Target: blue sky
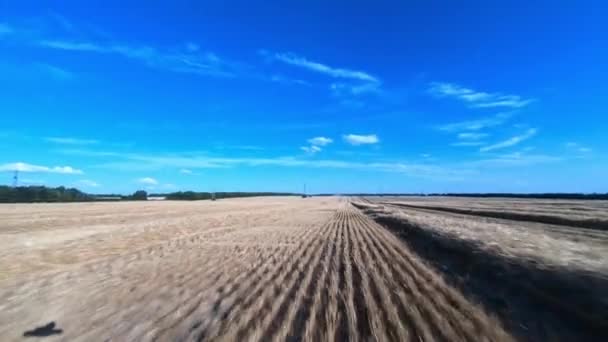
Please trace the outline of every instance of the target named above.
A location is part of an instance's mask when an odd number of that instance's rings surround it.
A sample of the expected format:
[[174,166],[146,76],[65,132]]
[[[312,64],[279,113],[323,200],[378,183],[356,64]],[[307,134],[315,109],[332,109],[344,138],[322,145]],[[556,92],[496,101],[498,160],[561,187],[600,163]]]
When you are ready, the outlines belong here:
[[0,183],[11,184],[13,170],[20,169],[20,183],[75,186],[90,192],[131,192],[138,189],[160,192],[188,189],[206,191],[300,191],[305,182],[311,192],[607,192],[608,61],[608,6],[601,1],[512,1],[499,4],[492,1],[309,1],[286,5],[284,1],[156,1],[63,1],[5,1],[0,4]]

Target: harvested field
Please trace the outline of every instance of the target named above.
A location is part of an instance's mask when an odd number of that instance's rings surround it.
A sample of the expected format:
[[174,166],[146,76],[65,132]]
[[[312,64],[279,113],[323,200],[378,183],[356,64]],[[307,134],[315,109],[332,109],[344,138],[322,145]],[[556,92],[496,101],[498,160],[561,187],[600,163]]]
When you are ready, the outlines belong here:
[[21,340],[25,336],[49,335],[45,340],[117,340],[121,341],[142,340],[165,341],[188,340],[306,340],[483,341],[509,341],[513,338],[502,328],[501,323],[450,286],[400,239],[367,217],[345,198],[251,198],[197,202],[166,202],[6,205],[0,207],[0,336],[3,341]]
[[496,198],[450,197],[413,197],[389,198],[376,198],[372,200],[417,209],[429,209],[448,212],[529,222],[534,222],[602,230],[608,230],[608,201],[602,200],[560,200],[538,199]]
[[[457,199],[426,199],[398,198],[369,198],[355,201],[355,205],[403,240],[409,248],[427,261],[450,284],[461,290],[469,300],[481,303],[486,310],[499,317],[507,330],[519,340],[608,340],[608,231],[539,223],[534,217],[529,221],[495,218],[468,212],[464,214],[449,209],[466,207],[476,202],[475,207],[489,207],[500,211],[500,204],[493,200],[463,198],[460,204]],[[555,215],[562,215],[570,209],[563,203],[550,210]],[[605,203],[581,201],[573,206],[601,206]],[[534,201],[526,206],[523,200],[518,200],[522,207],[533,208],[539,204]],[[510,206],[511,211],[518,209]]]

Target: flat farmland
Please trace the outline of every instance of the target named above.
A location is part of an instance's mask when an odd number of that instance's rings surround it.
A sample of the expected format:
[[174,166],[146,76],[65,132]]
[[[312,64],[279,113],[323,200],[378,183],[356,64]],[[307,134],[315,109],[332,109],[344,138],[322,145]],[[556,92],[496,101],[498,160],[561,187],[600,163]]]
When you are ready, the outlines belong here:
[[451,285],[459,289],[469,300],[478,303],[501,320],[505,329],[520,340],[606,340],[608,332],[608,232],[605,228],[608,202],[603,201],[489,198],[422,197],[368,197],[352,202],[371,218],[400,237],[404,244],[422,258]]
[[320,340],[468,341],[472,340],[509,341],[514,337],[503,329],[501,322],[444,281],[442,277],[397,236],[366,216],[346,198],[333,197],[317,198],[274,197],[190,202],[149,202],[1,205],[0,212],[0,334],[2,341],[20,340],[25,336],[46,336],[45,340],[89,341],[94,340],[136,341],[247,340],[259,341],[286,340]]

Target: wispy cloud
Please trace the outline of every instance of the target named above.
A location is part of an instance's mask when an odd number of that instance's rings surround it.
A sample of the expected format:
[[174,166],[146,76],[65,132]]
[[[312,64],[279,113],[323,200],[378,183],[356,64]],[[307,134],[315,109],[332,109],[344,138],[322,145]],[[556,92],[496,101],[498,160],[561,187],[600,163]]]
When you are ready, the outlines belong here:
[[178,171],[182,174],[186,174],[188,175],[193,174],[193,171],[189,169],[181,169]]
[[460,140],[459,141],[451,144],[451,146],[461,147],[482,146],[486,144],[482,139],[490,135],[486,133],[472,132],[462,132],[458,133],[456,137]]
[[[176,155],[163,155],[110,152],[80,151],[88,155],[114,159],[118,161],[99,164],[98,167],[120,171],[156,171],[166,169],[181,170],[179,169],[197,170],[211,167],[215,168],[268,167],[363,170],[400,173],[412,177],[442,180],[450,180],[457,181],[467,179],[478,174],[482,168],[516,167],[522,165],[528,165],[562,161],[565,158],[546,155],[541,153],[529,154],[525,148],[519,152],[497,155],[477,160],[454,162],[444,162],[434,161],[430,164],[428,159],[423,162],[411,162],[402,160],[360,161],[333,159],[324,159],[297,157],[261,157],[257,158],[247,157],[215,157],[203,155],[193,152]],[[149,186],[157,186],[162,183],[156,184],[145,184]]]
[[352,95],[375,94],[380,93],[380,83],[376,82],[366,82],[368,83],[358,84],[336,83],[331,83],[330,88],[334,95],[340,96],[347,95]]
[[511,118],[515,114],[512,112],[502,112],[504,113],[499,113],[493,116],[481,118],[480,119],[451,123],[443,125],[436,127],[440,130],[449,132],[468,131],[476,131],[481,130],[487,128],[498,126],[503,124]]
[[54,78],[58,80],[70,80],[74,78],[74,73],[62,68],[48,64],[42,63],[37,64],[37,65],[39,69],[48,74]]
[[464,133],[460,133],[457,135],[458,139],[465,140],[478,140],[486,137],[489,135],[486,133],[480,133],[466,132],[462,132]]
[[434,82],[430,84],[429,92],[438,97],[450,97],[458,99],[467,103],[472,107],[483,108],[505,107],[512,108],[521,108],[526,106],[532,102],[532,99],[525,99],[518,95],[511,95],[500,93],[490,93],[475,90],[451,83],[438,82]]
[[475,161],[464,163],[463,166],[475,168],[480,167],[496,167],[519,166],[523,166],[556,162],[562,161],[564,157],[560,157],[542,154],[529,154],[522,152],[515,152],[513,153],[503,154],[490,158],[482,159]]
[[116,160],[97,165],[97,167],[122,171],[154,171],[169,168],[195,170],[209,168],[256,167],[265,166],[311,168],[342,169],[355,170],[374,170],[384,172],[394,172],[401,173],[416,177],[425,177],[439,179],[451,179],[471,174],[472,170],[421,163],[412,163],[404,161],[362,162],[357,162],[346,160],[301,158],[295,157],[262,157],[258,158],[244,157],[234,157],[230,158],[218,157],[213,157],[192,153],[177,155],[163,155],[125,154],[117,152],[101,152],[88,150],[66,150],[65,153],[100,157],[106,159],[111,157]]
[[148,185],[157,185],[159,182],[155,179],[151,177],[145,177],[137,179],[137,182],[141,184]]
[[45,166],[30,164],[22,162],[17,162],[13,163],[9,163],[0,165],[0,171],[16,171],[30,173],[46,173],[69,174],[81,174],[84,172],[82,170],[76,169],[70,166],[52,166],[54,167]]
[[310,145],[312,146],[304,146],[300,147],[301,150],[309,154],[315,154],[321,151],[322,149],[319,147],[315,145]]
[[580,144],[581,143],[573,142],[568,142],[566,143],[565,144],[566,148],[570,150],[578,153],[581,155],[590,154],[593,150],[590,148]]
[[49,14],[53,21],[59,25],[64,31],[69,32],[74,31],[74,27],[73,23],[64,16],[60,14],[50,10]]
[[462,147],[480,146],[485,145],[485,142],[481,141],[459,141],[461,142],[456,142],[451,144],[451,146]]
[[485,152],[508,147],[516,145],[536,135],[537,129],[531,128],[524,133],[520,135],[514,136],[508,139],[498,143],[482,147],[480,149],[481,152]]
[[300,149],[308,154],[312,155],[322,151],[321,145],[322,146],[326,146],[332,143],[334,141],[330,138],[319,136],[320,137],[316,137],[309,139],[308,140],[308,144],[309,142],[310,146],[301,146]]
[[319,136],[320,137],[315,137],[308,140],[308,141],[311,145],[324,146],[325,146],[332,143],[334,141],[330,138]]
[[42,40],[38,42],[39,46],[55,49],[72,51],[91,52],[111,52],[111,50],[96,44],[87,42],[76,42],[60,40]]
[[222,59],[215,54],[210,52],[201,52],[198,50],[192,50],[192,45],[169,50],[167,49],[163,50],[147,45],[139,45],[112,43],[86,41],[54,40],[47,39],[38,41],[39,46],[47,48],[75,52],[98,53],[121,56],[125,58],[132,59],[143,63],[148,66],[183,73],[191,73],[204,75],[230,77],[235,75],[235,64]]
[[77,181],[76,184],[81,186],[88,187],[98,187],[102,186],[98,183],[92,180],[87,179],[84,179]]
[[309,60],[293,53],[271,53],[262,49],[260,53],[267,58],[285,63],[286,64],[302,68],[319,73],[325,74],[335,78],[340,78],[364,81],[369,82],[379,82],[379,79],[366,72],[351,69],[331,67],[325,64]]
[[192,42],[188,42],[187,44],[186,42],[186,49],[191,52],[194,52],[199,51],[200,48],[198,44]]
[[273,74],[275,75],[272,75],[268,78],[270,81],[282,84],[290,85],[311,86],[311,83],[300,79],[294,79],[286,77],[282,75],[277,74]]
[[356,145],[375,144],[379,142],[379,141],[378,137],[374,134],[366,135],[348,134],[343,136],[344,141],[352,145]]
[[98,144],[99,142],[98,140],[90,139],[84,139],[69,137],[48,137],[44,139],[49,142],[57,144],[72,145],[87,145]]

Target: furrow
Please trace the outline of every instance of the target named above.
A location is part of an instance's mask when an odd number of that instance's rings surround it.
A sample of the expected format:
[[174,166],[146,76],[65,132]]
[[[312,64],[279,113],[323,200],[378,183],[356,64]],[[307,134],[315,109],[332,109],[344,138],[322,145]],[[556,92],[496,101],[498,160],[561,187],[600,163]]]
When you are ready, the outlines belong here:
[[[203,305],[209,300],[208,294],[214,291],[218,293],[218,299],[211,305],[213,309],[214,315],[222,307],[222,302],[226,300],[243,285],[247,281],[262,269],[262,266],[268,265],[268,260],[273,259],[278,255],[284,255],[287,251],[286,247],[276,247],[257,258],[256,264],[252,265],[247,272],[240,273],[236,278],[227,277],[224,283],[216,282],[214,287],[198,293],[194,297],[190,297],[176,306],[173,312],[163,315],[153,322],[153,326],[161,325],[162,320],[172,322],[163,329],[155,332],[153,340],[165,340],[169,338],[166,336],[175,330],[188,331],[203,329],[211,323],[204,324],[201,320],[196,318],[197,315],[202,316],[207,310],[207,305]],[[182,330],[186,327],[175,328],[187,322],[191,322],[190,329]],[[191,329],[193,325],[198,326],[194,329]],[[228,286],[228,291],[223,289]],[[230,274],[226,271],[225,274]],[[169,316],[173,314],[174,317]]]
[[341,225],[338,223],[336,214],[335,229],[335,237],[336,251],[330,265],[329,287],[327,290],[327,307],[324,313],[322,321],[324,321],[326,325],[326,330],[317,330],[315,341],[334,341],[343,340],[341,330],[342,328],[341,323],[340,302],[341,304],[340,293],[340,284],[341,280],[340,273],[340,262],[342,258],[343,248],[343,233]]
[[[168,286],[168,293],[158,293],[147,303],[142,307],[134,307],[131,314],[123,314],[126,320],[121,319],[120,322],[130,322],[130,325],[125,325],[124,329],[117,329],[119,336],[127,335],[132,339],[136,339],[138,335],[143,334],[147,335],[151,338],[156,333],[155,326],[164,319],[174,314],[180,315],[183,307],[189,307],[186,311],[195,310],[199,303],[203,302],[209,298],[209,294],[214,292],[227,286],[234,281],[233,272],[226,272],[226,269],[230,263],[222,263],[215,277],[209,277],[205,271],[200,274],[196,274],[190,278],[189,282],[176,287]],[[165,308],[163,304],[167,301],[167,297],[176,295],[170,291],[178,288],[183,290],[198,288],[205,289],[197,293],[195,298],[187,296],[184,300]],[[242,259],[241,254],[247,254],[246,250],[234,255],[236,256],[232,267],[241,268],[237,260]],[[144,313],[144,317],[137,318],[136,325],[133,324],[133,318],[138,316],[138,314]],[[198,303],[191,310],[189,303]],[[267,257],[272,254],[270,252]]]
[[392,300],[395,304],[400,317],[405,318],[411,330],[411,340],[414,340],[414,336],[423,341],[435,341],[438,334],[437,330],[431,325],[429,325],[430,321],[426,315],[421,311],[420,304],[416,299],[420,294],[413,292],[408,285],[411,281],[407,275],[400,274],[393,265],[393,259],[387,256],[383,248],[378,243],[373,233],[366,224],[367,223],[359,218],[360,224],[367,228],[363,230],[364,234],[369,245],[385,274],[389,275],[386,279],[390,281],[390,287],[395,290],[390,292]]
[[395,333],[393,323],[389,318],[386,311],[386,307],[381,305],[382,301],[380,297],[376,282],[379,275],[375,270],[376,266],[367,258],[361,257],[365,252],[359,232],[359,228],[355,220],[351,220],[349,226],[352,232],[354,248],[353,249],[353,264],[359,273],[360,279],[360,286],[361,296],[358,296],[358,302],[364,302],[357,304],[366,306],[370,331],[370,335],[376,340],[386,341],[390,338],[387,336],[392,336],[394,341]]
[[[313,291],[308,293],[309,297],[314,294],[314,299],[312,303],[309,307],[310,312],[303,312],[300,321],[306,320],[306,324],[303,330],[303,339],[309,341],[318,341],[323,339],[323,333],[327,331],[328,325],[323,313],[328,310],[329,298],[329,292],[331,285],[331,272],[333,269],[332,264],[337,252],[338,227],[334,224],[331,239],[327,242],[331,244],[331,250],[328,256],[324,261],[321,278],[318,282],[316,287]],[[292,326],[290,335],[295,336],[302,327],[298,326]],[[311,315],[308,319],[307,314]]]
[[361,273],[357,265],[354,261],[354,251],[355,243],[353,233],[353,217],[352,212],[346,212],[347,247],[348,253],[346,263],[346,270],[349,280],[347,284],[349,309],[349,313],[354,314],[350,318],[349,322],[351,325],[351,332],[357,336],[357,339],[368,340],[371,336],[371,329],[369,319],[368,309],[363,301],[366,294],[362,291],[362,287]]
[[[155,299],[159,297],[159,287],[153,287],[136,298],[129,298],[129,302],[136,303],[147,303],[143,307],[136,304],[118,313],[114,312],[103,316],[94,318],[90,326],[100,326],[105,321],[111,319],[124,323],[114,328],[112,336],[118,336],[118,334],[127,332],[132,328],[133,322],[133,317],[137,317],[137,313],[156,313],[158,303]],[[214,258],[215,262],[215,266],[211,268],[206,268],[206,266],[214,263],[210,261],[198,267],[186,277],[178,277],[180,282],[170,287],[171,288],[189,288],[191,284],[198,280],[203,279],[202,283],[197,283],[197,287],[201,287],[218,282],[224,273],[223,267],[227,264],[234,261],[232,257],[221,264],[218,258]],[[165,284],[165,288],[169,288],[169,285],[175,274],[172,269],[176,266],[172,264],[167,266],[165,271],[168,275],[165,280],[155,280],[153,281]],[[98,336],[103,335],[103,327],[97,329],[89,330],[86,335]]]
[[391,266],[402,278],[416,298],[423,313],[435,330],[439,332],[438,336],[450,341],[459,340],[469,340],[474,339],[479,340],[480,336],[478,331],[474,333],[469,319],[453,307],[445,297],[446,285],[442,286],[430,286],[429,283],[436,283],[438,279],[425,279],[419,274],[428,271],[421,265],[413,266],[413,256],[401,253],[407,253],[404,248],[399,248],[392,243],[391,236],[385,235],[383,230],[379,230],[377,226],[361,214],[362,219],[371,230],[378,233],[372,235],[379,247],[386,257],[394,261]]
[[284,290],[283,285],[290,289],[298,285],[295,275],[297,269],[309,263],[312,258],[320,249],[323,245],[323,241],[330,228],[330,224],[326,224],[318,230],[318,234],[312,239],[304,249],[304,253],[301,257],[295,258],[290,257],[283,262],[287,264],[281,269],[281,273],[276,277],[274,283],[269,285],[260,296],[255,306],[252,306],[247,314],[243,313],[243,317],[248,319],[247,321],[243,320],[241,324],[235,325],[233,330],[229,332],[225,339],[232,340],[242,340],[248,336],[259,334],[260,324],[266,327],[273,323],[268,321],[268,317],[272,317],[282,303],[285,298],[287,291]]
[[272,317],[269,324],[265,324],[265,328],[261,338],[262,341],[268,341],[274,338],[276,335],[284,330],[283,326],[290,323],[294,318],[296,312],[293,308],[298,306],[299,302],[298,298],[301,298],[303,291],[305,291],[312,278],[314,270],[321,268],[321,259],[327,254],[329,245],[326,238],[321,240],[319,245],[315,249],[306,262],[298,264],[297,273],[294,282],[288,286],[288,290],[283,292],[283,297],[277,301],[281,303],[269,317]]
[[347,313],[346,284],[346,261],[345,263],[347,243],[346,236],[346,228],[343,220],[339,220],[338,224],[340,232],[340,241],[339,256],[337,260],[338,281],[335,295],[337,304],[337,308],[335,316],[336,322],[333,341],[349,341],[354,338],[349,329],[349,319]]
[[411,338],[408,329],[401,319],[409,318],[404,311],[400,314],[395,303],[399,303],[399,299],[396,293],[390,290],[396,285],[389,281],[390,274],[385,266],[386,260],[381,260],[378,256],[377,252],[366,236],[365,227],[359,220],[355,220],[354,224],[358,243],[360,247],[356,257],[361,264],[373,265],[373,275],[366,277],[367,286],[374,299],[369,305],[372,313],[380,313],[381,317],[375,317],[381,321],[386,323],[387,336],[379,340],[407,341]]
[[491,334],[507,339],[508,337],[504,331],[495,331],[498,323],[491,321],[491,319],[477,309],[453,289],[443,282],[439,275],[433,274],[431,270],[415,258],[404,248],[398,248],[394,242],[395,237],[385,229],[369,219],[365,218],[369,222],[370,227],[384,236],[385,247],[388,252],[392,254],[398,265],[406,272],[410,272],[414,277],[414,281],[421,287],[421,291],[436,294],[429,298],[433,303],[435,308],[442,311],[441,315],[449,320],[449,325],[460,331],[464,339],[480,339],[480,332],[494,332]]
[[[325,241],[322,253],[321,258],[316,261],[314,268],[310,268],[302,286],[296,295],[296,301],[291,305],[285,322],[292,322],[289,329],[282,329],[280,334],[276,337],[280,340],[302,340],[306,331],[306,326],[308,322],[313,320],[310,312],[316,308],[314,305],[315,293],[321,293],[320,284],[323,283],[327,273],[327,264],[335,252],[335,243],[329,239]],[[334,226],[331,233],[336,230]]]
[[[279,263],[280,260],[290,257],[298,258],[310,246],[307,244],[300,244],[293,252],[286,248],[279,254],[271,255],[272,262],[265,262],[263,268],[258,270],[255,275],[254,280],[244,284],[245,286],[240,286],[237,294],[231,304],[225,309],[221,315],[220,324],[213,331],[209,332],[210,338],[226,333],[227,329],[237,323],[236,319],[249,309],[249,308],[260,296],[267,287],[286,265],[285,263]],[[304,232],[296,236],[297,241],[310,241],[311,244],[315,239],[307,239],[318,229],[306,229]],[[244,280],[249,281],[246,277]]]
[[[260,303],[260,299],[264,300],[277,294],[275,284],[280,283],[288,274],[287,268],[290,266],[295,267],[289,261],[304,258],[314,244],[318,241],[320,233],[325,226],[320,227],[315,227],[310,234],[303,235],[303,238],[307,238],[312,235],[313,237],[300,244],[294,252],[285,255],[281,258],[275,259],[274,267],[272,271],[267,273],[263,282],[258,286],[257,291],[252,291],[256,296],[249,296],[247,302],[238,310],[230,310],[235,315],[229,317],[223,321],[220,328],[213,332],[216,335],[210,335],[209,338],[236,339],[235,333],[238,331],[243,334],[247,334],[253,326],[253,319],[259,317],[260,309],[267,310],[266,306],[271,304],[267,302],[263,303],[264,305],[261,309],[252,305]],[[242,331],[237,328],[245,326]]]

